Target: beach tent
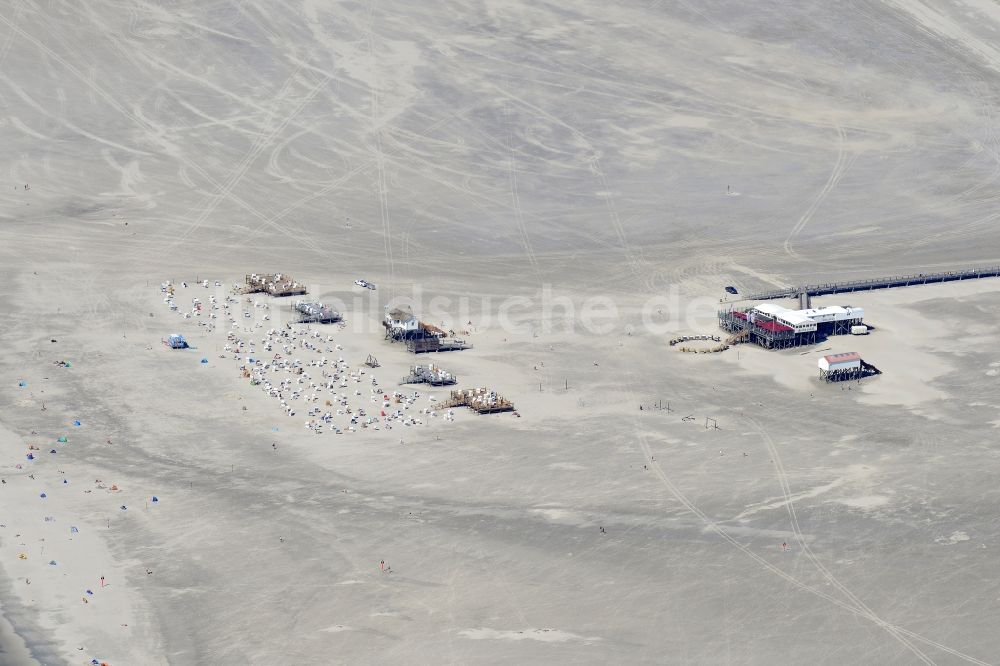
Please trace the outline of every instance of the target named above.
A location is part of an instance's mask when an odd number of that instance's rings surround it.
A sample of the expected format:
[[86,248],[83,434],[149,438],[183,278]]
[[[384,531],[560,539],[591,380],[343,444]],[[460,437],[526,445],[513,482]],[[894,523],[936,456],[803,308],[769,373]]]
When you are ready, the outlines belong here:
[[74,420],[73,424],[75,425],[73,426],[81,426],[81,421],[79,420]]
[[66,443],[68,442],[68,438],[65,436],[60,436],[57,441],[60,443]]
[[189,346],[182,334],[174,333],[176,334],[171,334],[165,339],[163,341],[165,345],[172,349],[184,349]]

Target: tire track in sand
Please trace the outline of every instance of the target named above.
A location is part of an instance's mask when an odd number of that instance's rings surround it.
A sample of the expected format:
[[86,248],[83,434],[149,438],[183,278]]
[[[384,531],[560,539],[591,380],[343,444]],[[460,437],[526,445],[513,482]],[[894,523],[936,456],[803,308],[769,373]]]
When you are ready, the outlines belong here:
[[[90,76],[86,76],[76,67],[45,44],[0,14],[0,21],[62,66],[93,92],[94,96],[99,98],[145,132],[148,141],[156,143],[160,132],[160,128],[139,117],[124,107],[122,103],[102,87]],[[200,176],[212,186],[218,189],[222,187],[216,180],[199,166],[179,152],[167,151],[170,156]],[[269,221],[267,216],[256,208],[230,192],[229,198],[266,224],[277,227],[275,223]],[[62,119],[63,124],[93,140],[108,144],[120,149],[144,155],[148,153],[124,146],[110,143],[100,138],[85,132]],[[111,46],[122,54],[127,61],[134,61],[132,55],[112,33],[107,33],[107,39]],[[85,3],[82,8],[88,9]]]
[[385,172],[385,162],[382,147],[382,129],[379,123],[379,106],[377,72],[377,64],[374,45],[374,2],[370,2],[369,7],[369,24],[367,38],[371,63],[371,77],[369,81],[369,88],[371,100],[371,119],[375,145],[375,162],[377,169],[377,185],[380,215],[382,224],[384,245],[387,265],[390,299],[394,296],[395,291],[394,268],[394,262],[392,246],[390,216],[388,203],[387,184]]
[[[856,616],[882,626],[887,626],[905,637],[921,642],[977,666],[991,666],[989,662],[983,661],[909,630],[889,623],[865,612],[856,606],[797,579],[737,540],[689,499],[662,469],[659,462],[653,459],[653,452],[639,422],[637,413],[632,413],[631,420],[636,439],[644,455],[644,462],[673,497],[688,511],[704,523],[706,529],[714,533],[727,543],[741,552],[765,569],[799,590],[810,593]],[[632,387],[633,372],[627,371],[619,393],[624,394],[631,404],[637,403]]]
[[810,562],[831,585],[841,592],[848,601],[855,606],[877,625],[884,629],[894,638],[914,653],[916,657],[926,664],[934,664],[919,648],[913,645],[892,626],[877,615],[860,599],[841,583],[825,566],[813,552],[804,538],[795,512],[794,501],[788,480],[788,476],[773,440],[760,423],[749,417],[745,417],[764,442],[777,472],[779,484],[794,536],[797,543]]
[[527,230],[517,188],[517,173],[516,158],[513,143],[513,134],[510,121],[510,111],[506,96],[502,101],[502,110],[505,122],[506,136],[506,145],[508,152],[508,179],[512,197],[515,221],[525,253],[536,277],[540,275],[540,269]]
[[227,197],[245,176],[249,169],[259,156],[318,93],[329,80],[328,78],[321,79],[306,95],[301,98],[291,112],[285,116],[277,126],[272,127],[272,120],[279,104],[290,89],[299,70],[296,69],[277,95],[261,130],[248,152],[227,177],[226,181],[212,194],[203,210],[187,229],[178,235],[170,247],[175,247],[189,237],[215,210],[223,199]]
[[[2,68],[4,62],[9,52],[16,31],[12,28],[8,34],[0,53],[0,68]],[[15,25],[19,20],[24,3],[17,1],[12,19]]]
[[834,166],[826,182],[806,210],[801,216],[786,238],[783,245],[785,253],[791,258],[800,258],[792,248],[792,242],[808,224],[818,208],[833,189],[856,158],[852,158],[849,163],[845,161],[846,156],[844,145],[846,134],[841,126],[837,124],[838,142],[838,152]]

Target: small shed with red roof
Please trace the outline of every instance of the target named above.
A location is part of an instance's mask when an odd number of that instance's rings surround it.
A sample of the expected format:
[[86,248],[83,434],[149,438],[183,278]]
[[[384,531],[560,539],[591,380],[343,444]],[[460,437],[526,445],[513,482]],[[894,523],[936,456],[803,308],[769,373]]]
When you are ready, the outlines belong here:
[[855,352],[847,352],[837,354],[825,355],[818,360],[818,366],[821,371],[826,372],[833,372],[847,370],[857,370],[861,368],[861,357],[859,353]]

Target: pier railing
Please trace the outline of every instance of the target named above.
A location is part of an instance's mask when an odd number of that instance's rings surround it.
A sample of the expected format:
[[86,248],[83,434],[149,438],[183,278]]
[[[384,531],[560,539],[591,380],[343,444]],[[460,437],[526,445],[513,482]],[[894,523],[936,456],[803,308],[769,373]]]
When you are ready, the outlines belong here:
[[804,285],[755,293],[747,296],[748,300],[770,300],[780,298],[792,298],[804,293],[812,296],[873,290],[923,284],[927,284],[990,277],[1000,277],[1000,266],[976,268],[952,271],[886,277],[849,281]]

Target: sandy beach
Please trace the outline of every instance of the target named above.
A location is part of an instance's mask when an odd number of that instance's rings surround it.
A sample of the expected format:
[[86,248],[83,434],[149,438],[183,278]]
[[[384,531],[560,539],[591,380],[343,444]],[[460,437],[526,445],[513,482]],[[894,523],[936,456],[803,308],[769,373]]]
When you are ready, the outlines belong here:
[[[11,3],[0,9],[0,135],[5,147],[0,222],[0,663],[13,665],[524,664],[997,664],[996,428],[1000,425],[1000,278],[815,297],[814,304],[862,307],[871,331],[777,352],[739,343],[718,354],[683,353],[668,341],[679,336],[720,336],[718,310],[751,304],[746,294],[782,286],[1000,265],[1000,230],[995,223],[997,8],[984,2],[742,5],[738,3],[357,5],[309,0],[278,8],[261,3]],[[402,307],[467,350],[417,355],[385,337],[386,312]],[[821,355],[856,351],[882,374],[836,385],[819,380]],[[240,292],[252,273],[291,275],[309,294],[285,297]],[[448,404],[452,391],[478,388],[510,400],[514,410],[488,414]],[[457,377],[456,385],[400,384],[414,365],[431,362]],[[334,307],[344,319],[332,324],[296,323],[299,297]],[[170,334],[184,335],[188,349],[163,345]]]

